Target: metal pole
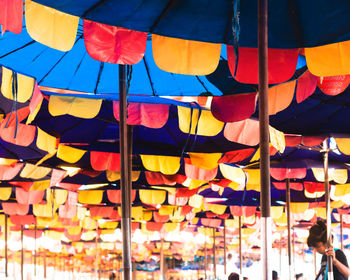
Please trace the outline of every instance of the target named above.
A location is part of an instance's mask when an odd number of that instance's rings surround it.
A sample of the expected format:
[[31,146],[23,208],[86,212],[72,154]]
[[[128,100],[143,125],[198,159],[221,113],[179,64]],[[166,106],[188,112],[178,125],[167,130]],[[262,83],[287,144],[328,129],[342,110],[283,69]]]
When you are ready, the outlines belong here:
[[213,265],[214,275],[214,279],[216,279],[216,247],[215,249],[216,245],[216,235],[215,237],[216,229],[214,228],[212,228],[213,232]]
[[[330,201],[329,186],[328,165],[328,139],[326,138],[323,142],[323,151],[322,149],[324,164],[324,169],[325,191],[326,208],[327,228],[327,248],[332,247],[332,243],[331,228],[331,216]],[[328,255],[327,259],[328,265],[328,274],[327,279],[329,280],[333,280],[333,268],[332,257]]]
[[224,241],[224,260],[223,258],[224,262],[224,275],[228,274],[227,273],[227,269],[226,254],[226,227],[225,220],[223,220],[223,227],[224,225],[223,231],[224,237],[223,235]]
[[291,243],[291,225],[290,216],[291,218],[290,209],[290,201],[291,203],[290,196],[290,181],[288,178],[286,181],[286,201],[287,219],[287,223],[288,241],[288,247],[287,245],[288,251],[288,279],[291,280],[292,280],[292,262]]
[[260,196],[262,244],[261,248],[262,252],[262,275],[261,279],[266,280],[271,279],[272,275],[270,267],[270,260],[272,244],[271,239],[272,232],[271,229],[271,221],[270,208],[271,204],[270,185],[270,169],[269,146],[269,126],[268,103],[268,27],[267,23],[268,15],[268,0],[258,0],[258,55],[259,77],[259,120],[260,142],[260,177],[261,189]]
[[[166,279],[164,277],[164,247],[163,249],[164,243],[164,238],[165,237],[161,236],[161,240],[160,257],[160,275],[159,279],[162,280]],[[162,236],[162,233],[161,234]]]
[[24,255],[23,240],[23,225],[21,225],[21,280],[24,280]]
[[243,279],[243,270],[242,265],[243,267],[242,252],[242,218],[243,217],[239,216],[239,255],[240,271],[240,279]]
[[95,275],[97,280],[99,276],[98,267],[99,269],[98,260],[99,256],[98,247],[98,237],[97,239],[98,231],[98,225],[96,222],[96,228],[95,245],[96,254],[95,257]]
[[279,254],[280,254],[279,259],[279,275],[282,275],[282,231],[280,234],[280,239]]
[[204,259],[205,275],[205,279],[207,279],[207,248],[206,233],[206,228],[204,228],[205,230],[205,242],[204,246],[206,247],[204,247],[205,253]]
[[46,249],[44,249],[44,261],[43,259],[44,265],[44,279],[48,278],[47,277],[47,261],[46,263],[47,259],[46,260],[47,256]]
[[5,276],[7,279],[8,275],[8,216],[9,215],[5,214]]
[[341,243],[341,250],[344,250],[344,246],[343,233],[343,214],[340,214],[340,227]]
[[126,70],[125,65],[119,65],[119,110],[120,114],[119,129],[120,149],[121,171],[120,186],[121,184],[121,214],[122,242],[123,274],[123,280],[131,280],[132,278],[131,246],[131,182],[129,179],[131,175],[131,153],[132,129],[127,125],[126,84]]
[[37,266],[36,268],[37,258],[37,253],[36,249],[37,245],[37,225],[35,222],[34,235],[34,248],[35,246],[34,251],[34,275],[36,278],[36,274]]

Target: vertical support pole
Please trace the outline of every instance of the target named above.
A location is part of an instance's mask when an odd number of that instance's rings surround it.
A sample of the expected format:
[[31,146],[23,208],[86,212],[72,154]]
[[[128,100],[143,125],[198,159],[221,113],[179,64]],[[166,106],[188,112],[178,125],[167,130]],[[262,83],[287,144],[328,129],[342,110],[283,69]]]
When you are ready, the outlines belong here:
[[21,225],[21,280],[24,280],[24,255],[23,240],[23,225]]
[[37,245],[37,225],[35,222],[34,235],[34,248],[35,246],[34,251],[34,275],[36,278],[37,264],[37,253],[36,249]]
[[163,245],[164,247],[164,243],[163,230],[161,233],[161,240],[160,257],[160,275],[159,279],[162,280],[166,279],[164,277],[164,249]]
[[224,259],[223,257],[224,263],[224,275],[227,275],[227,266],[226,255],[227,257],[226,248],[226,224],[224,219],[223,221],[223,227],[224,225],[223,231],[224,237],[223,235],[224,239]]
[[316,251],[317,250],[313,249],[313,255],[314,259],[313,257],[314,268],[315,278],[317,275],[317,271],[316,256]]
[[243,264],[242,247],[242,218],[243,217],[239,216],[239,255],[240,271],[240,279],[243,279]]
[[9,215],[5,214],[5,276],[7,279],[8,275],[8,216]]
[[280,234],[280,239],[279,254],[279,275],[282,275],[282,240],[283,236],[282,235],[282,231]]
[[271,239],[272,232],[271,229],[271,221],[270,208],[271,204],[270,185],[270,168],[269,145],[269,126],[268,103],[268,23],[268,0],[258,0],[258,56],[259,78],[259,120],[260,142],[260,180],[261,190],[260,194],[261,216],[261,220],[262,224],[261,231],[262,244],[261,248],[262,252],[261,256],[262,258],[262,280],[269,280],[272,276],[270,265],[270,260],[272,244]]
[[131,175],[131,152],[132,130],[127,124],[126,78],[126,69],[125,65],[119,65],[119,109],[120,115],[119,128],[120,148],[121,170],[121,176],[120,180],[121,190],[121,209],[122,247],[123,271],[123,280],[132,280],[131,245],[131,181],[129,180]]
[[216,229],[214,228],[212,228],[213,232],[213,265],[214,275],[214,279],[216,279],[216,235],[215,237]]
[[292,275],[295,275],[295,237],[296,233],[295,232],[295,228],[293,227],[292,243],[292,258],[293,256],[292,265]]
[[44,251],[44,261],[43,259],[44,265],[43,263],[44,267],[44,279],[48,278],[47,277],[47,253],[45,248]]
[[204,246],[206,247],[204,247],[205,253],[204,260],[205,276],[205,280],[207,279],[207,234],[206,236],[207,231],[205,227],[205,242]]
[[341,243],[341,250],[344,250],[344,245],[343,230],[343,214],[340,214],[340,227]]
[[95,257],[95,276],[97,280],[99,276],[99,260],[98,243],[98,223],[96,223],[96,228],[95,245],[96,254]]
[[290,217],[291,219],[290,209],[290,205],[291,201],[290,196],[290,180],[288,179],[286,179],[286,206],[287,218],[287,222],[288,242],[287,246],[288,250],[288,280],[292,280],[292,262],[291,243],[291,224]]
[[[327,235],[327,248],[332,247],[331,225],[331,214],[330,201],[329,184],[328,163],[328,139],[326,138],[323,142],[323,147],[322,154],[323,152],[324,173],[325,189],[326,211],[326,215]],[[327,259],[328,267],[328,272],[327,279],[329,280],[333,280],[333,268],[332,257],[328,255]]]

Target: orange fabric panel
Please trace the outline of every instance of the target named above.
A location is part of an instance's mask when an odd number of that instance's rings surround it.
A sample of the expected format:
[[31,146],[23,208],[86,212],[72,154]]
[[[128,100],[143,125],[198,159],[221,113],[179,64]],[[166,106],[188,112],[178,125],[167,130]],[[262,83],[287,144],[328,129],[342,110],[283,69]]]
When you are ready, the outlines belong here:
[[4,211],[5,214],[10,215],[25,215],[27,214],[29,210],[29,206],[28,204],[10,203],[2,203],[2,207]]
[[147,222],[146,225],[146,229],[149,231],[155,231],[160,232],[162,229],[164,225],[164,223],[151,222]]
[[259,142],[259,122],[256,120],[247,119],[247,120],[231,123],[227,123],[224,130],[224,136],[227,140],[238,143],[246,145],[253,146],[257,145]]
[[11,166],[0,166],[0,180],[8,181],[13,179],[19,172],[22,168],[23,167],[23,163],[17,163]]
[[59,216],[62,218],[69,219],[73,219],[77,214],[77,207],[76,205],[72,205],[65,203],[67,204],[61,205],[59,207]]
[[218,169],[217,167],[213,169],[206,169],[200,168],[196,166],[185,162],[185,175],[190,178],[193,179],[197,180],[210,181],[214,179],[216,177]]
[[3,125],[1,125],[0,132],[0,137],[5,141],[16,145],[23,146],[29,146],[34,140],[36,132],[36,127],[32,125],[28,125],[20,123],[17,123],[17,133],[15,138],[16,126],[9,126],[5,127],[6,122],[2,122]]
[[90,213],[91,218],[97,217],[108,218],[112,215],[113,209],[113,207],[105,207],[97,206],[93,207],[89,207]]
[[28,225],[35,224],[36,220],[36,218],[32,215],[11,215],[10,218],[11,223],[15,224],[16,225]]
[[269,114],[269,115],[273,115],[283,110],[288,107],[291,103],[293,99],[295,88],[296,82],[295,80],[290,82],[289,82],[272,87],[268,89]]
[[275,179],[281,181],[288,178],[293,179],[301,179],[305,178],[307,170],[306,168],[270,168],[271,176]]
[[256,207],[254,206],[230,206],[230,211],[233,216],[240,216],[249,217],[255,214],[256,210]]
[[21,188],[16,188],[16,200],[21,204],[38,204],[42,201],[45,191],[40,190],[32,191],[27,192]]
[[235,151],[231,151],[224,154],[222,158],[220,159],[218,163],[236,163],[248,158],[249,157],[255,152],[255,149],[251,148],[247,149],[244,149]]
[[[107,190],[107,196],[109,201],[113,203],[120,204],[121,202],[121,191],[119,190]],[[135,200],[136,194],[136,190],[132,190],[131,201],[133,202]]]
[[157,172],[145,171],[146,181],[147,179],[148,184],[153,185],[163,185],[163,184],[171,186],[176,185],[176,183],[181,184],[186,180],[186,176],[180,174],[168,175],[163,174],[159,172]]
[[201,221],[202,225],[209,227],[216,228],[217,228],[221,225],[221,221],[222,220],[218,219],[202,218],[201,217]]
[[221,48],[221,44],[208,43],[167,37],[152,34],[152,47],[155,64],[161,69],[168,72],[190,75],[207,75],[215,71],[219,63]]
[[155,221],[156,222],[160,223],[164,223],[169,221],[169,215],[158,215],[160,214],[156,211],[153,212],[153,217]]
[[90,154],[90,159],[91,165],[94,170],[101,171],[109,170],[110,171],[120,171],[120,154],[118,153],[98,152],[96,151],[91,151]]

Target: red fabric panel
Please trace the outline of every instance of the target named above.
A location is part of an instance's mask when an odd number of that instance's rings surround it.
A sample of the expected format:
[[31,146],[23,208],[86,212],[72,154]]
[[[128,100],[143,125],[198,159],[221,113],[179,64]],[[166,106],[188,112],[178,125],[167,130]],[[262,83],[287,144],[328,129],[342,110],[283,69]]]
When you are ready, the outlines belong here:
[[325,207],[325,202],[323,201],[319,201],[321,202],[311,202],[309,205],[309,209],[318,208],[318,207],[322,208],[320,207]]
[[35,111],[35,110],[41,103],[44,97],[39,88],[36,82],[35,82],[33,94],[29,104],[29,109],[31,113]]
[[303,145],[311,147],[319,145],[323,142],[326,137],[308,136],[303,136],[302,139],[302,143]]
[[230,206],[230,211],[233,216],[242,216],[249,217],[255,214],[256,211],[256,207],[254,206]]
[[317,84],[317,85],[323,93],[333,96],[337,95],[341,93],[347,88],[350,83],[350,75],[340,75],[338,76],[318,77]]
[[301,140],[302,136],[296,135],[285,135],[285,143],[286,147],[295,147],[299,145],[300,143],[301,145]]
[[231,95],[227,96],[213,97],[211,105],[211,111],[214,117],[219,120],[223,122],[234,122],[244,120],[248,118],[255,112],[257,97],[257,93],[250,93]]
[[235,151],[231,151],[224,154],[224,156],[218,161],[219,165],[221,163],[236,163],[241,161],[247,158],[252,155],[252,153],[256,150],[252,148],[247,148],[249,149],[244,149]]
[[4,122],[0,129],[0,137],[5,141],[16,145],[23,146],[29,146],[34,140],[36,132],[36,127],[32,125],[28,125],[20,123],[17,124],[17,133],[15,138],[15,133],[16,127],[14,126],[9,126],[5,128],[5,124]]
[[79,234],[75,235],[70,235],[67,231],[63,234],[71,241],[80,241],[82,233],[81,231]]
[[221,220],[219,219],[213,219],[205,218],[201,218],[201,221],[202,225],[209,227],[217,228],[218,227],[221,225]]
[[108,218],[112,215],[113,211],[113,207],[106,207],[94,206],[89,208],[90,212],[91,219],[92,218],[97,217]]
[[184,205],[183,207],[182,205],[181,211],[181,215],[185,216],[191,212],[192,208],[192,207],[188,205]]
[[155,172],[145,171],[146,181],[147,179],[148,184],[153,185],[163,185],[163,184],[167,185],[172,186],[176,185],[176,183],[181,184],[186,180],[186,176],[179,174],[169,175],[165,175],[159,172]]
[[59,216],[62,218],[68,219],[72,219],[76,216],[77,212],[77,207],[76,205],[72,205],[65,203],[67,204],[61,205],[59,207]]
[[[169,105],[165,104],[158,104],[136,103],[129,103],[128,108],[127,107],[128,113],[127,124],[132,125],[142,125],[146,127],[153,128],[157,129],[163,127],[166,123],[168,119],[169,115]],[[119,122],[119,102],[114,100],[113,107],[114,116]]]
[[17,34],[20,34],[22,30],[23,12],[23,0],[0,0],[0,25],[2,25],[1,29],[2,31],[2,35],[7,30]]
[[[10,113],[6,114],[6,116],[2,122],[1,123],[1,128],[5,126],[7,122],[8,122],[8,126],[15,126],[17,122],[18,123],[20,123],[22,121],[26,118],[27,118],[30,112],[29,109],[29,107],[28,106],[17,110],[17,121],[16,118],[16,114]],[[10,119],[9,122],[8,121],[8,119]],[[11,115],[11,119],[10,117]]]
[[55,186],[59,184],[62,180],[64,177],[66,173],[66,171],[65,170],[53,169],[52,168],[52,172],[50,182],[50,186]]
[[120,221],[121,220],[121,216],[119,214],[118,210],[113,210],[113,211],[110,217],[110,220]]
[[190,197],[197,193],[198,191],[198,189],[199,188],[190,190],[186,188],[178,188],[176,191],[176,197]]
[[[121,202],[121,191],[119,190],[107,190],[107,196],[109,201],[113,203],[120,204]],[[135,199],[136,195],[136,190],[132,190],[131,199],[132,203]]]
[[191,164],[189,164],[185,162],[185,175],[190,178],[193,179],[197,180],[210,181],[214,179],[216,177],[218,169],[217,167],[213,169],[209,170],[210,169],[203,169]]
[[325,188],[324,183],[308,182],[304,182],[304,187],[307,192],[311,193],[320,192],[324,192],[325,190]]
[[77,191],[82,185],[67,183],[61,183],[63,182],[59,183],[59,187],[70,191]]
[[[298,191],[302,191],[303,189],[303,185],[302,183],[294,182],[290,182],[290,189],[292,189]],[[276,189],[281,190],[285,190],[286,188],[286,183],[284,182],[273,182],[272,184],[274,185]]]
[[146,229],[149,231],[156,231],[160,232],[162,229],[164,225],[163,223],[149,222],[147,222],[146,225]]
[[124,28],[112,26],[87,20],[84,20],[83,25],[85,46],[89,55],[93,58],[99,61],[120,64],[127,64],[129,65],[138,63],[143,57],[146,49],[147,37],[147,33],[129,30]]
[[120,171],[120,155],[119,153],[99,152],[95,151],[91,151],[90,154],[90,159],[91,165],[94,170],[101,171],[109,170],[110,171]]
[[27,192],[21,188],[16,188],[16,199],[18,203],[23,204],[39,204],[42,200],[45,192],[40,190],[32,191]]
[[11,181],[11,183],[9,184],[16,186],[20,186],[24,191],[29,192],[31,187],[33,184],[33,182],[17,182]]
[[349,213],[349,209],[339,209],[338,207],[337,212],[340,214],[344,214],[342,215],[347,214]]
[[28,204],[10,203],[2,203],[2,207],[4,211],[5,214],[10,215],[25,215],[27,214],[29,210],[29,206]]
[[80,225],[80,221],[78,221],[80,220],[76,221],[71,220],[73,219],[67,218],[58,217],[58,221],[61,222],[62,225],[64,226],[68,226],[75,227]]
[[[295,72],[298,58],[299,49],[274,49],[268,48],[268,83],[271,84],[283,83],[291,78]],[[251,48],[239,47],[239,56],[236,76],[234,76],[235,68],[235,59],[233,46],[227,45],[227,57],[230,70],[233,77],[238,81],[242,83],[258,84],[258,48]]]
[[[154,221],[160,223],[165,223],[169,221],[169,215],[159,215],[159,213],[155,211],[154,210],[153,215]],[[181,215],[183,215],[182,213]]]
[[219,215],[217,216],[221,219],[228,219],[230,215],[229,213],[225,213],[221,215]]
[[141,228],[140,227],[140,224],[137,222],[132,222],[131,224],[131,228],[133,232],[137,229]]
[[[35,234],[35,230],[31,230],[27,229],[25,230],[24,230],[23,234],[27,237],[33,238],[37,237],[35,238],[40,238],[43,234],[43,230],[36,230],[36,232]],[[31,260],[30,261],[31,263]]]
[[316,87],[317,83],[317,76],[315,76],[308,71],[307,71],[298,79],[296,93],[296,97],[297,103],[299,103],[303,101],[315,92]]
[[6,181],[11,180],[19,173],[23,166],[23,163],[16,163],[10,166],[0,166],[0,180],[2,180]]
[[10,218],[10,220],[13,224],[18,225],[28,225],[35,224],[36,222],[36,220],[34,216],[32,215],[11,215]]
[[271,176],[275,179],[281,181],[288,178],[293,179],[301,179],[305,178],[307,170],[306,168],[270,168]]
[[214,213],[212,212],[206,212],[206,217],[209,218],[214,218],[218,216]]

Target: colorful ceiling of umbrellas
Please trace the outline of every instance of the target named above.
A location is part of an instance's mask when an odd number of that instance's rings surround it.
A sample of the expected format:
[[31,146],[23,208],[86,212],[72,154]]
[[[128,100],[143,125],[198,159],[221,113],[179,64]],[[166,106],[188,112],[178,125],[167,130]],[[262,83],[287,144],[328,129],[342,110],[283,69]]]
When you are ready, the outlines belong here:
[[[239,215],[243,217],[244,234],[254,243],[259,234],[259,123],[257,119],[257,49],[251,38],[257,34],[245,32],[255,21],[250,20],[257,12],[248,10],[248,1],[242,1],[240,11],[240,38],[237,52],[230,27],[224,29],[235,12],[230,5],[231,1],[217,1],[214,18],[224,15],[221,25],[212,25],[210,20],[200,20],[212,4],[207,3],[202,14],[193,14],[193,22],[183,21],[181,26],[174,24],[185,17],[184,12],[193,1],[186,2],[186,7],[176,4],[167,8],[162,1],[149,1],[148,13],[156,6],[152,14],[145,14],[138,22],[120,17],[133,4],[133,14],[140,16],[139,1],[119,2],[118,12],[112,8],[110,21],[100,18],[101,9],[115,7],[108,1],[66,1],[61,7],[59,1],[41,1],[21,1],[7,1],[0,13],[0,24],[4,33],[0,39],[1,86],[0,158],[0,200],[3,214],[8,215],[13,239],[17,240],[21,224],[26,226],[25,234],[31,236],[36,224],[38,237],[56,240],[51,251],[90,250],[97,236],[100,245],[117,251],[121,249],[115,241],[120,240],[120,164],[118,122],[118,63],[130,65],[128,75],[129,92],[128,123],[133,126],[133,192],[132,223],[135,240],[134,255],[138,260],[151,256],[147,252],[160,250],[158,244],[144,242],[160,239],[159,231],[165,234],[169,253],[186,257],[196,248],[195,235],[201,247],[205,241],[198,236],[210,236],[206,228],[217,228],[220,236],[224,221],[232,237],[237,233]],[[316,26],[323,29],[323,38],[318,38],[317,32],[295,28],[292,14],[282,22],[277,12],[286,9],[285,4],[272,2],[272,21],[285,26],[287,31],[282,35],[271,26],[269,57],[269,94],[272,214],[277,230],[286,226],[285,199],[286,180],[290,178],[293,222],[307,225],[317,217],[325,217],[322,143],[326,138],[329,144],[331,192],[334,222],[339,221],[340,213],[348,223],[349,188],[350,128],[346,123],[349,116],[349,58],[345,55],[350,34],[341,21],[347,4],[326,6],[338,12],[338,28],[344,27],[343,34],[333,35],[331,24]],[[309,20],[307,9],[322,9],[324,4],[298,3],[303,27]],[[179,243],[190,239],[194,247],[182,248]],[[69,15],[36,3],[42,3],[75,15]],[[201,30],[208,35],[199,40],[195,35]],[[218,29],[226,30],[226,35],[215,33]],[[331,13],[326,14],[330,21],[334,20]],[[3,229],[5,215],[0,215]],[[193,25],[196,20],[205,24]]]

